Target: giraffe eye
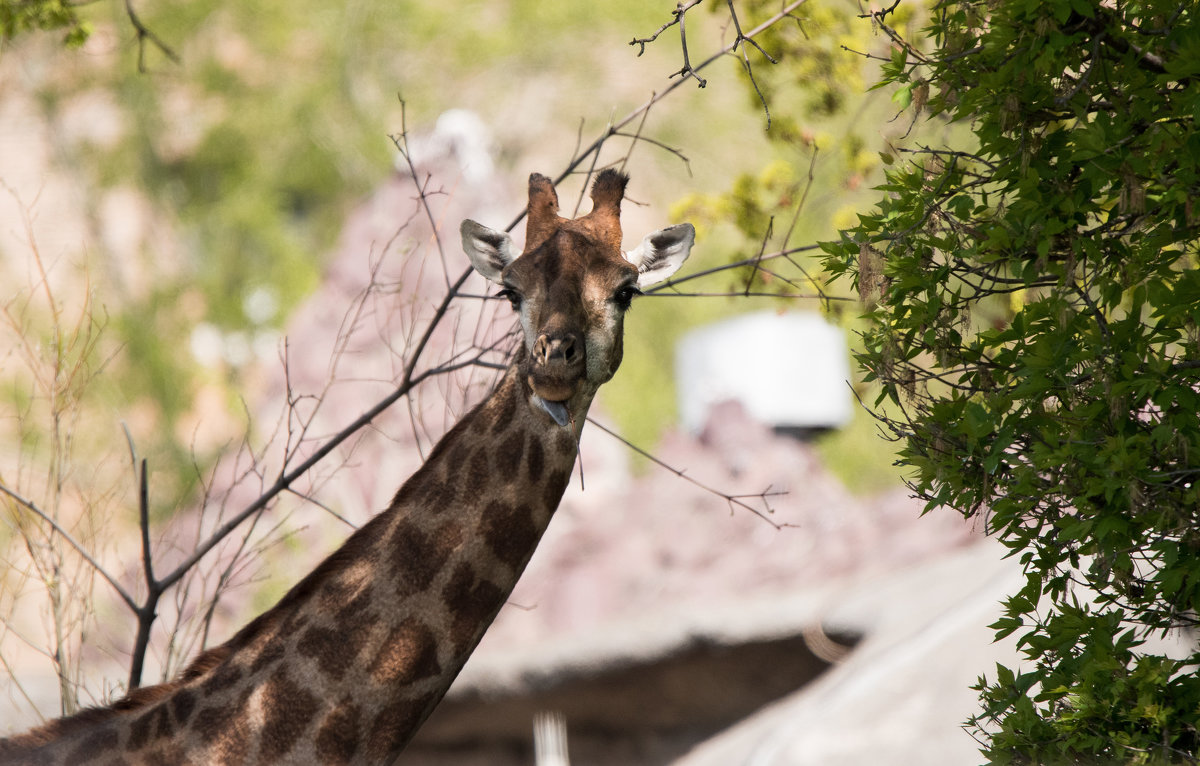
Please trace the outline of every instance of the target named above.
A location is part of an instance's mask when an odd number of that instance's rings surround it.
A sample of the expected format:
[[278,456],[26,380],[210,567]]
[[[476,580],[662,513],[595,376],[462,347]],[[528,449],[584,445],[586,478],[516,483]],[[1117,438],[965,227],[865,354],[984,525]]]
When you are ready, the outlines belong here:
[[612,301],[620,310],[625,311],[629,309],[632,301],[635,297],[644,294],[633,284],[627,284],[619,289],[612,297]]
[[521,295],[513,289],[506,287],[498,292],[497,296],[507,299],[510,303],[515,311],[519,311],[521,307],[523,299]]

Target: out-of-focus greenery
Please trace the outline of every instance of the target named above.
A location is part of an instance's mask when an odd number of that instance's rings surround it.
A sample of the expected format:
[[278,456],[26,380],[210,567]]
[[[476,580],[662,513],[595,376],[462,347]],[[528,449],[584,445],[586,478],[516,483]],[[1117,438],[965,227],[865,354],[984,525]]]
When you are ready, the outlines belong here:
[[[187,332],[200,320],[228,333],[252,334],[278,324],[320,278],[321,263],[350,207],[391,171],[393,150],[386,136],[399,128],[399,94],[412,114],[431,117],[449,106],[468,106],[500,120],[503,102],[516,88],[543,87],[561,108],[586,109],[608,58],[634,55],[624,43],[668,21],[670,7],[630,0],[601,4],[494,3],[354,2],[335,8],[315,3],[150,0],[135,4],[140,20],[179,56],[176,64],[150,43],[139,49],[123,2],[80,6],[81,23],[102,30],[115,55],[80,57],[69,75],[47,78],[37,94],[50,120],[82,95],[100,90],[113,98],[123,130],[115,143],[71,145],[65,158],[101,197],[108,188],[138,188],[180,237],[183,252],[95,252],[101,261],[133,263],[151,288],[107,285],[121,294],[108,327],[124,347],[108,378],[129,399],[151,404],[153,428],[135,434],[143,451],[156,456],[154,502],[158,510],[173,508],[192,486],[195,460],[207,463],[185,431],[197,381],[222,377],[230,412],[239,415],[240,368],[232,363],[217,371],[198,369],[187,348]],[[799,23],[783,23],[757,39],[765,50],[804,63],[800,70],[773,66],[751,48],[755,75],[771,105],[773,120],[768,136],[777,158],[760,171],[741,175],[729,196],[688,194],[671,213],[699,223],[702,235],[690,271],[753,255],[764,224],[774,214],[777,245],[790,224],[790,209],[806,198],[789,243],[813,242],[849,220],[879,169],[879,136],[856,127],[895,115],[885,96],[864,102],[855,84],[870,81],[875,67],[854,50],[876,50],[881,42],[857,19],[853,3],[811,3],[799,10]],[[698,323],[771,304],[770,300],[654,298],[638,302],[627,341],[629,361],[602,398],[632,441],[650,447],[675,417],[672,347],[682,332]],[[742,101],[683,127],[676,121],[654,137],[689,148],[688,138],[730,130],[732,113],[755,115],[735,130],[765,123],[756,94],[725,89],[716,80],[703,92],[707,102]],[[860,462],[889,463],[886,447],[863,451],[873,441],[833,436],[822,446],[836,471],[861,480]],[[738,3],[744,29],[778,11],[774,2]],[[745,273],[711,279],[696,288],[708,292],[741,290]],[[763,150],[763,137],[727,134],[723,149]],[[251,297],[265,291],[272,297],[273,316],[249,316]],[[652,49],[673,58],[676,43],[669,32]],[[775,306],[821,310],[818,301],[780,301]],[[713,3],[710,22],[721,36],[723,4]],[[689,39],[695,51],[703,48],[703,33],[694,21]],[[725,66],[728,86],[740,76],[732,59]],[[797,291],[778,280],[764,290]],[[900,133],[906,125],[893,123],[884,132]],[[146,72],[136,65],[141,50]]]
[[[69,5],[53,2],[3,4],[7,56],[43,57],[46,76],[32,79],[43,118],[54,125],[78,99],[100,93],[113,108],[120,128],[116,140],[61,142],[59,160],[81,179],[95,216],[109,190],[133,189],[170,232],[136,252],[108,252],[103,241],[89,242],[89,257],[106,266],[95,273],[105,310],[111,313],[107,331],[122,348],[103,381],[128,402],[138,401],[145,429],[134,427],[139,449],[154,456],[152,500],[157,513],[174,508],[193,488],[197,460],[202,467],[214,456],[192,442],[184,424],[200,381],[223,384],[232,416],[240,416],[241,367],[235,360],[217,370],[200,370],[189,352],[189,330],[202,321],[222,332],[250,336],[278,325],[320,279],[323,256],[329,251],[350,207],[392,171],[394,149],[388,136],[400,130],[400,96],[420,123],[455,105],[485,112],[514,88],[551,69],[566,82],[586,82],[605,56],[634,54],[619,48],[636,31],[655,26],[660,10],[635,0],[599,4],[378,2],[325,3],[260,1],[230,4],[207,0],[134,2],[139,21],[177,55],[177,62],[148,41],[139,45],[124,2]],[[37,36],[67,28],[69,46],[48,52]],[[267,316],[251,309],[255,296],[269,296]],[[86,30],[98,30],[85,49]]]
[[77,48],[87,40],[91,30],[90,25],[80,17],[76,5],[65,0],[4,0],[0,5],[0,41],[6,42],[26,33],[37,30],[46,31],[54,31],[62,35],[62,41],[68,48]]

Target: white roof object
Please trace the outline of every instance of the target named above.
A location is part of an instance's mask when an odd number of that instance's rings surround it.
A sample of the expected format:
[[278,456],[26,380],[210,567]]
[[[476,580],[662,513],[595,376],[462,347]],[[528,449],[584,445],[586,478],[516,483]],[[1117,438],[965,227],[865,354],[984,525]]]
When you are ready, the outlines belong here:
[[710,408],[724,401],[737,400],[754,419],[774,427],[808,429],[839,427],[849,422],[853,413],[847,345],[842,330],[815,313],[789,313],[764,312],[737,317],[689,333],[678,343],[676,355],[676,379],[682,425],[695,434],[706,425]]

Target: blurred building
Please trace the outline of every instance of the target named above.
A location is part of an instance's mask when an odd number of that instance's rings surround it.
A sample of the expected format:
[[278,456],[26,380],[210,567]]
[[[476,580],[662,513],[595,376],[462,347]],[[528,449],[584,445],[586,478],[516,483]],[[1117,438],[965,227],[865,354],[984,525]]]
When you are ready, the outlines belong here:
[[728,401],[738,402],[751,417],[782,432],[800,435],[837,428],[848,423],[854,413],[847,348],[843,332],[816,313],[763,312],[744,315],[692,331],[679,342],[676,357],[676,382],[681,422],[690,433],[699,434],[707,422],[713,406]]

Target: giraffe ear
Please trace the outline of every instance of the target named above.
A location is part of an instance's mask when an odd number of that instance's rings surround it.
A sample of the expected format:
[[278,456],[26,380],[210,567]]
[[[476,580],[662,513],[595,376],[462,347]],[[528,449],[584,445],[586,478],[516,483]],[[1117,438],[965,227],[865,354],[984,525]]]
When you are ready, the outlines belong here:
[[644,288],[665,280],[678,270],[690,253],[695,237],[694,227],[688,223],[684,223],[662,229],[647,235],[635,249],[624,254],[625,258],[639,269],[638,286]]
[[463,248],[476,271],[489,280],[498,284],[502,283],[501,270],[520,255],[516,251],[511,238],[507,233],[494,230],[468,219],[463,221],[460,228]]

